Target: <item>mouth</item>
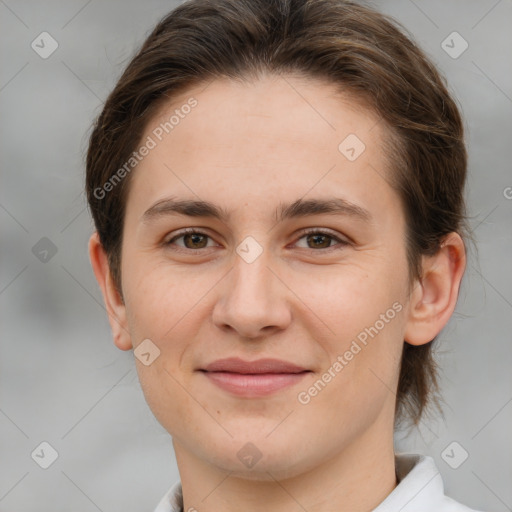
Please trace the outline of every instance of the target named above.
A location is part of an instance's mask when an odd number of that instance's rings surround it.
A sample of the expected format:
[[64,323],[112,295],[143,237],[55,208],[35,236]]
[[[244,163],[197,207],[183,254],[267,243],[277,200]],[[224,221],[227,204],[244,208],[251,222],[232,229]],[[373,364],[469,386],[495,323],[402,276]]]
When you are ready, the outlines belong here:
[[286,361],[274,359],[262,359],[250,362],[237,358],[229,358],[215,361],[199,371],[203,373],[209,381],[218,387],[236,396],[251,397],[259,397],[268,395],[298,383],[311,371],[305,368]]

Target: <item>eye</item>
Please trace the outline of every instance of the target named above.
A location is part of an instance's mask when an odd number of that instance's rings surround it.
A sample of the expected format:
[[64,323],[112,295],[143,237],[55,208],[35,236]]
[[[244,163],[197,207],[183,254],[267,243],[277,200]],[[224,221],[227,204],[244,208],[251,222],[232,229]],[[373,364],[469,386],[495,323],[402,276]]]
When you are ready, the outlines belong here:
[[[179,248],[175,250],[186,252],[199,251],[213,246],[208,246],[208,240],[212,238],[205,233],[192,228],[187,228],[176,235],[163,244],[166,246],[174,246]],[[306,239],[306,244],[313,244],[310,246],[301,248],[317,251],[321,249],[326,250],[337,248],[330,243],[334,240],[340,248],[350,244],[350,243],[327,231],[318,229],[310,229],[303,232],[302,236],[298,240]],[[183,245],[174,243],[179,239],[183,239]]]
[[188,252],[202,249],[207,248],[207,241],[210,237],[207,234],[192,228],[187,228],[163,244],[167,246],[170,245],[175,245],[174,243],[176,240],[183,239],[184,245],[177,244],[177,247],[181,247]]
[[307,247],[302,248],[313,250],[322,249],[335,249],[336,247],[331,244],[331,241],[334,240],[338,242],[339,248],[344,246],[349,245],[349,242],[341,239],[333,234],[327,231],[316,229],[310,229],[303,232],[303,235],[297,240],[306,239],[306,244],[312,244]]

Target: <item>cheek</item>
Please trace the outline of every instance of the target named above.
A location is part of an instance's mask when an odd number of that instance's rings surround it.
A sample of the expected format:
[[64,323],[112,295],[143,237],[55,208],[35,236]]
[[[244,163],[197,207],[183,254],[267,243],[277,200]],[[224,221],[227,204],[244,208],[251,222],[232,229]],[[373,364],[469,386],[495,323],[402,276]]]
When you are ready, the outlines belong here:
[[208,288],[208,282],[205,283],[205,276],[198,276],[196,272],[177,268],[165,261],[156,262],[152,259],[141,257],[126,261],[127,273],[126,285],[127,309],[131,332],[140,337],[152,337],[163,342],[165,338],[174,337],[173,332],[182,329],[187,320],[187,316],[197,304]]
[[[147,337],[155,343],[160,351],[159,355],[150,365],[146,366],[135,358],[136,367],[142,391],[149,406],[155,416],[164,427],[170,431],[171,435],[186,436],[186,432],[178,431],[184,424],[188,430],[198,423],[195,419],[197,404],[190,399],[183,387],[185,383],[181,372],[180,363],[194,333],[193,311],[204,292],[198,283],[193,283],[198,279],[176,271],[167,264],[145,261],[141,258],[126,259],[127,276],[124,287],[126,294],[126,307],[130,333],[135,347]],[[168,420],[180,416],[180,422]]]
[[342,436],[347,440],[375,421],[385,406],[389,413],[393,412],[399,373],[401,349],[403,342],[403,317],[391,306],[382,310],[388,323],[378,317],[376,321],[366,309],[363,313],[341,316],[335,327],[338,335],[324,341],[323,347],[327,355],[325,365],[315,376],[300,389],[303,395],[297,396],[298,406],[306,411],[309,417],[319,417],[326,439]]
[[[289,274],[283,279],[293,283],[293,291],[316,316],[326,328],[322,330],[328,338],[336,340],[346,340],[356,337],[361,331],[379,321],[381,316],[391,309],[387,317],[395,317],[396,310],[392,306],[396,301],[404,307],[406,275],[400,263],[383,257],[363,256],[359,262],[351,261],[345,264],[320,267],[309,272]],[[391,323],[399,324],[401,320],[395,320]],[[386,322],[386,326],[391,322]]]
[[172,435],[181,439],[201,434],[202,424],[196,420],[201,413],[203,408],[198,408],[198,404],[191,396],[181,382],[182,378],[176,370],[170,366],[172,362],[168,356],[163,354],[149,366],[145,366],[137,362],[137,369],[139,380],[146,402],[156,418],[165,429]]
[[[340,267],[331,271],[328,279],[309,279],[309,288],[306,281],[296,280],[295,292],[307,298],[307,305],[326,327],[314,337],[324,351],[322,372],[328,372],[326,379],[331,379],[325,388],[325,396],[318,401],[332,401],[345,410],[382,400],[394,389],[398,375],[405,327],[406,291],[407,276],[406,267],[396,260],[381,258],[378,262],[374,259],[367,265]],[[312,330],[311,324],[305,329]]]

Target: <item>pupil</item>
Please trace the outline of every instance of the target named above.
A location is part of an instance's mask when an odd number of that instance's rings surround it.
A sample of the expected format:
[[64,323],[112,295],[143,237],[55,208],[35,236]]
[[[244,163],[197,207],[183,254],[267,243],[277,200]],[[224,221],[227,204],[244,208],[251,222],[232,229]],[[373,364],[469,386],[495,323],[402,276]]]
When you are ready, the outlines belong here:
[[[325,235],[311,235],[310,238],[312,238],[314,240],[314,244],[320,243],[319,244],[324,246],[326,245],[325,241],[323,245],[320,241],[319,243],[318,240],[324,238],[322,239],[326,240],[329,238]],[[327,243],[328,244],[328,241]]]
[[[201,238],[205,238],[203,235],[195,234],[188,235],[186,235],[186,239],[188,240],[192,239],[192,243],[195,245],[197,243],[199,238],[199,243]],[[204,243],[203,246],[199,247],[200,248],[202,248],[204,247]],[[191,248],[198,248],[197,246],[193,247]]]

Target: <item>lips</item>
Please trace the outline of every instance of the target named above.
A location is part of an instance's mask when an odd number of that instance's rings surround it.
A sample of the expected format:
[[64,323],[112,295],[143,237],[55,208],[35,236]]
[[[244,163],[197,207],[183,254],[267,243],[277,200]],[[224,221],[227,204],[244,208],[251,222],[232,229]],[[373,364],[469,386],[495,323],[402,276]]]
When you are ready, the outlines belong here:
[[307,369],[296,365],[292,363],[276,359],[261,359],[251,362],[243,360],[239,358],[229,358],[217,360],[205,367],[203,371],[214,372],[226,372],[244,374],[254,374],[281,373],[294,374],[308,371]]
[[275,359],[262,359],[255,361],[245,361],[239,358],[228,358],[215,361],[201,370],[209,381],[221,389],[239,397],[260,397],[271,394],[297,383],[311,371],[289,362]]

